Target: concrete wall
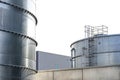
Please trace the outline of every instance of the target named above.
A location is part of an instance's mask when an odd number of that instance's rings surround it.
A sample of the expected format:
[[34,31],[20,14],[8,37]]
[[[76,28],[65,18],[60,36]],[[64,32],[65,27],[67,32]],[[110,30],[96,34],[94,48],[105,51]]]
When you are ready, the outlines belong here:
[[96,67],[92,68],[78,69],[72,69],[58,70],[44,71],[40,71],[36,74],[35,79],[36,80],[120,80],[120,66],[108,66],[106,67]]

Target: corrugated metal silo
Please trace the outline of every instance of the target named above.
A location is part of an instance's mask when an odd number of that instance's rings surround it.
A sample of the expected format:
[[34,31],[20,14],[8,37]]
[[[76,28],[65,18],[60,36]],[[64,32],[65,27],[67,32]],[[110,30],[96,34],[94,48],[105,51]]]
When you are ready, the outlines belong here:
[[[72,58],[71,57],[72,63],[72,67],[75,68],[82,68],[94,66],[105,66],[120,65],[120,57],[119,59],[120,53],[120,43],[119,38],[120,40],[120,35],[118,34],[114,35],[98,34],[96,35],[94,35],[84,39],[74,42],[71,46],[71,50]],[[90,32],[93,30],[88,30],[88,34],[91,35]],[[103,28],[104,30],[103,26],[101,30],[104,31]]]
[[81,40],[80,40],[76,42],[71,45],[73,57],[72,55],[73,62],[73,64],[74,66],[72,67],[81,68],[93,66],[105,66],[116,65],[120,65],[120,57],[119,59],[120,53],[120,43],[119,38],[120,40],[120,36],[119,34],[117,35],[108,35],[96,36],[91,39],[92,42],[91,49],[92,52],[90,54],[89,49],[89,38],[88,38]]
[[35,0],[0,0],[0,80],[32,80],[32,77],[31,79],[29,78],[28,77],[33,74],[36,73],[36,63],[35,52],[35,48],[37,44],[37,43],[35,40],[35,27],[37,23],[37,20],[35,16],[34,17],[35,11]]

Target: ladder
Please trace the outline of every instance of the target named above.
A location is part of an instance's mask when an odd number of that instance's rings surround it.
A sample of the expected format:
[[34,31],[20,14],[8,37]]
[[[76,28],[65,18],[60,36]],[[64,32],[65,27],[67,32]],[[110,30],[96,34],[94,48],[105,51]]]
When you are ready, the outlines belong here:
[[89,62],[88,66],[92,66],[93,64],[93,60],[92,60],[94,56],[95,47],[94,42],[94,37],[90,37],[89,39],[88,37],[88,58]]

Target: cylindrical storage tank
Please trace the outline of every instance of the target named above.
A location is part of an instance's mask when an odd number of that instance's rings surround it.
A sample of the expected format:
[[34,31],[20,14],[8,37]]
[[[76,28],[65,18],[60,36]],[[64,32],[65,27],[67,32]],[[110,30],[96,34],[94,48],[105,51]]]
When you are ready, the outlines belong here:
[[[14,4],[11,2],[12,3],[5,2],[5,1],[10,1],[8,2],[13,1],[14,1],[14,3],[17,1],[18,3],[18,1],[22,1],[21,4],[27,5],[29,3],[24,3],[27,1],[25,0],[5,0],[1,1],[0,2],[0,28],[1,30],[5,30],[7,31],[16,33],[27,36],[31,38],[35,39],[35,26],[37,22],[37,21],[34,15],[25,9],[21,7],[18,6],[20,5]],[[30,3],[31,0],[29,0]]]
[[120,57],[119,59],[120,53],[120,43],[119,38],[120,40],[120,35],[118,34],[114,35],[97,35],[91,38],[88,38],[84,39],[74,42],[71,46],[71,50],[72,58],[71,58],[73,65],[74,68],[81,68],[93,66],[105,66],[116,65],[120,65]]
[[36,7],[35,4],[36,0],[0,0],[1,1],[12,5],[20,7],[20,8],[28,11],[32,14],[35,14]]
[[88,45],[86,44],[88,44],[88,40],[86,39],[85,39],[78,41],[74,42],[71,46],[71,58],[72,64],[71,64],[73,68],[81,68],[86,66],[89,65],[89,58],[87,58],[88,54],[88,50],[86,49],[88,49]]
[[36,72],[36,59],[35,50],[37,43],[35,40],[35,27],[37,23],[37,20],[35,16],[34,17],[35,11],[35,0],[0,0],[0,80],[35,80],[31,77],[30,76],[35,74]]

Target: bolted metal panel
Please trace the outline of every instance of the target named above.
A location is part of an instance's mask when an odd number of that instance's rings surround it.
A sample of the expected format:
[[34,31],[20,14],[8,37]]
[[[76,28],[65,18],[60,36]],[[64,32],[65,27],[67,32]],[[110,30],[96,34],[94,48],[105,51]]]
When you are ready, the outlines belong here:
[[[33,80],[32,75],[36,74],[34,73],[36,72],[30,69],[20,67],[14,66],[0,65],[0,80]],[[30,77],[29,78],[29,76],[30,76]]]
[[0,80],[31,80],[35,79],[30,75],[34,75],[36,72],[36,61],[35,48],[37,44],[37,43],[35,40],[35,27],[37,23],[37,20],[34,14],[35,12],[35,0],[0,0]]
[[[88,40],[87,39],[85,39],[78,42],[77,43],[75,43],[70,47],[75,50],[71,54],[73,54],[74,56],[72,56],[72,59],[74,59],[75,61],[74,64],[73,64],[75,67],[72,68],[83,68],[83,67],[89,66],[89,59],[88,59],[88,55],[90,54],[88,53]],[[74,54],[73,53],[74,52]],[[73,60],[72,60],[73,61]]]
[[119,60],[120,52],[120,43],[119,38],[120,40],[120,35],[107,35],[97,36],[97,35],[92,38],[87,38],[76,42],[71,45],[71,48],[75,50],[75,56],[72,57],[72,59],[73,59],[77,62],[73,62],[76,64],[73,64],[77,67],[75,68],[80,68],[92,66],[100,66],[115,65],[120,65],[120,58]]
[[26,10],[32,13],[33,14],[35,14],[35,10],[36,8],[35,4],[35,0],[0,0],[2,1],[10,4],[21,8]]
[[[35,39],[35,28],[36,30],[35,23],[36,23],[34,18],[30,15],[29,15],[18,9],[6,4],[0,3],[0,12],[1,10],[0,14],[0,18],[1,16],[0,21],[0,29],[9,31],[24,35],[32,38]],[[18,0],[20,1],[22,0]]]
[[35,49],[36,45],[35,42],[23,36],[17,35],[10,33],[2,31],[0,31],[0,38],[1,36],[0,41],[0,64],[9,64],[22,66],[27,67],[34,69],[35,69],[36,64],[35,53]]

